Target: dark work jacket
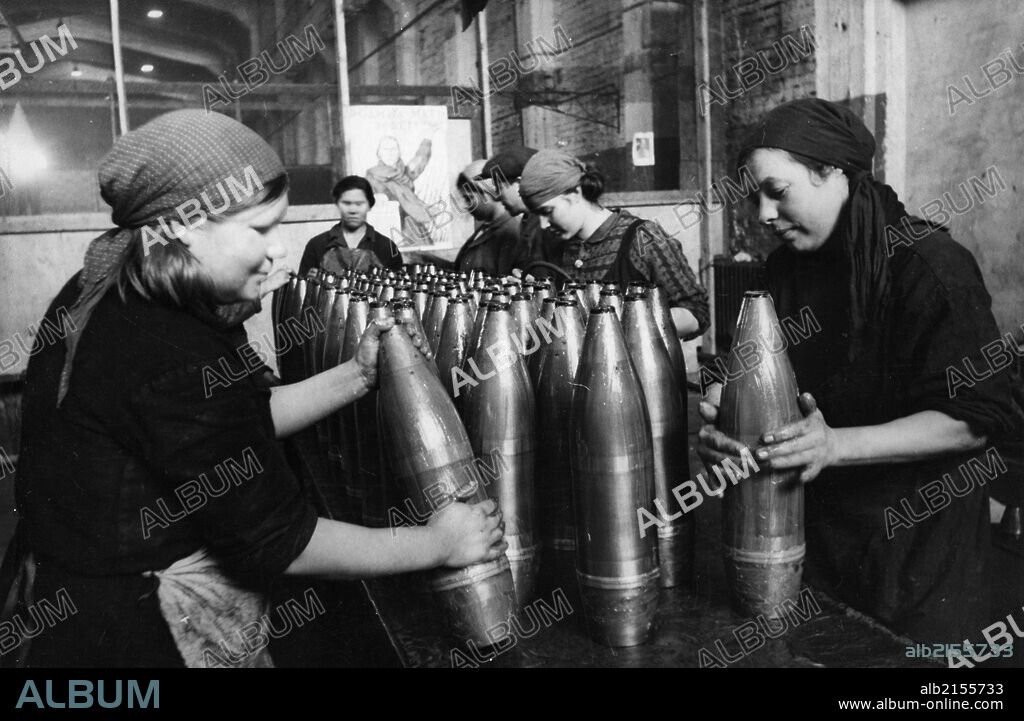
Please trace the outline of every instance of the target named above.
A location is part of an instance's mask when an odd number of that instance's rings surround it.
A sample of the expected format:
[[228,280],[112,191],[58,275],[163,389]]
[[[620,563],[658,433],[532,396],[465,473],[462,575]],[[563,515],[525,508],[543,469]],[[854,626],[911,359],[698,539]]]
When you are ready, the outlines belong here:
[[[329,230],[314,237],[307,244],[301,259],[298,274],[303,277],[310,268],[320,267],[326,253],[332,248],[347,250],[348,246],[343,236],[342,224],[340,222]],[[375,230],[371,225],[366,224],[366,233],[356,249],[372,252],[384,267],[393,270],[401,270],[403,263],[402,256],[396,245],[389,239]]]
[[[988,368],[981,349],[998,337],[989,295],[973,255],[944,232],[917,227],[922,236],[909,245],[896,245],[890,261],[891,293],[877,349],[867,356],[849,360],[849,269],[835,237],[814,253],[798,253],[783,245],[768,258],[765,276],[780,318],[794,322],[788,350],[801,392],[811,392],[829,425],[835,428],[880,424],[930,409],[967,422],[975,433],[989,436],[988,449],[1015,425],[1008,370],[950,394],[947,368],[963,369],[966,356],[980,369]],[[997,463],[982,450],[915,462],[829,468],[805,487],[809,582],[830,590],[843,599],[917,641],[931,643],[976,642],[989,619],[985,562],[989,540],[988,491],[973,462],[994,470]],[[958,497],[948,489],[950,482],[964,495]],[[926,505],[925,498],[937,491],[943,492]]]
[[530,261],[544,261],[558,265],[562,259],[563,249],[566,243],[548,229],[541,228],[540,219],[536,214],[526,212],[521,215],[520,234],[520,242],[528,251]]
[[455,262],[456,271],[468,272],[481,267],[487,275],[504,276],[510,274],[513,268],[523,268],[530,258],[529,249],[521,242],[520,231],[520,218],[505,214],[492,223],[482,224],[464,244],[457,256]]
[[[56,406],[56,390],[65,352],[63,340],[43,345],[30,361],[26,380],[22,447],[15,491],[29,549],[38,557],[88,576],[132,575],[162,569],[202,547],[208,548],[229,574],[257,580],[283,572],[306,547],[318,517],[288,466],[274,433],[269,404],[270,390],[260,382],[263,368],[251,353],[242,326],[220,331],[192,314],[147,301],[130,289],[125,303],[114,288],[97,305],[79,342],[68,394],[59,410]],[[58,295],[47,314],[53,320],[56,309],[71,306],[78,289],[74,279]]]

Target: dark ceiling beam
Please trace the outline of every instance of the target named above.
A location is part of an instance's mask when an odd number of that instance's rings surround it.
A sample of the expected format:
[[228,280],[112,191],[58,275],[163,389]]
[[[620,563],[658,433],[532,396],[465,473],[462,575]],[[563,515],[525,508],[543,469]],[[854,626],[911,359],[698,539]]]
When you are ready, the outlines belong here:
[[233,18],[244,27],[248,34],[248,46],[243,58],[238,58],[238,63],[248,59],[250,54],[259,52],[257,45],[259,41],[258,24],[258,13],[256,9],[256,0],[178,0],[180,5],[191,5],[227,15]]
[[[5,96],[16,97],[54,94],[67,95],[87,95],[107,92],[103,84],[84,81],[50,79],[41,82],[21,84],[9,91],[5,92]],[[360,85],[351,87],[351,93],[363,96],[401,97],[451,97],[452,87],[447,85],[414,85],[406,86],[384,85]],[[266,83],[247,92],[245,96],[264,97],[291,96],[309,98],[337,92],[337,85],[333,83],[300,84],[296,83]],[[187,82],[130,82],[126,83],[126,91],[130,94],[149,94],[153,95],[186,94],[202,97],[203,83]],[[244,91],[244,86],[236,83],[233,88],[238,91]],[[216,83],[209,84],[220,91],[220,85]],[[470,88],[461,88],[469,93]]]
[[[111,100],[96,96],[84,98],[77,98],[73,100],[55,97],[35,97],[22,99],[21,103],[25,108],[40,107],[67,108],[71,107],[80,108],[110,107]],[[129,99],[129,106],[131,110],[141,109],[150,110],[164,110],[169,111],[187,108],[203,108],[202,100],[197,101],[193,98],[185,102],[166,99]],[[303,110],[303,106],[298,100],[290,102],[273,102],[263,101],[257,106],[253,105],[253,109],[266,110],[291,111]]]
[[[151,28],[142,29],[122,23],[121,42],[125,48],[204,68],[216,75],[228,68],[234,60],[234,54],[225,51],[222,46],[201,45],[192,39],[184,42]],[[63,18],[75,41],[84,40],[109,44],[113,41],[110,25],[90,17],[72,16]],[[52,20],[43,20],[21,25],[20,30],[25,38],[36,38],[47,34],[56,40],[56,30]],[[74,51],[70,50],[66,57],[70,58]]]
[[294,27],[289,29],[289,32],[296,34],[301,34],[305,27],[311,24],[319,30],[328,26],[333,28],[334,22],[333,0],[324,0],[310,7],[305,14]]
[[108,17],[110,12],[109,0],[73,0],[73,9],[69,7],[70,3],[66,0],[34,0],[30,3],[22,2],[5,2],[4,6],[8,6],[7,17],[16,19],[20,23],[34,22],[50,18],[62,18],[70,14],[85,16]]
[[15,21],[5,16],[0,9],[0,31],[5,31],[13,42],[9,45],[16,46],[21,46],[24,42],[17,25]]
[[[77,49],[70,49],[66,55],[58,58],[53,65],[65,64],[69,67],[76,64],[86,64],[101,67],[112,68],[112,51],[109,44],[83,38],[76,38]],[[34,62],[34,57],[30,52],[25,58],[30,62]],[[48,68],[51,63],[47,63]],[[53,37],[56,40],[55,33]]]
[[256,23],[255,0],[178,0],[177,5],[192,5],[200,7],[230,15],[246,27],[252,26]]

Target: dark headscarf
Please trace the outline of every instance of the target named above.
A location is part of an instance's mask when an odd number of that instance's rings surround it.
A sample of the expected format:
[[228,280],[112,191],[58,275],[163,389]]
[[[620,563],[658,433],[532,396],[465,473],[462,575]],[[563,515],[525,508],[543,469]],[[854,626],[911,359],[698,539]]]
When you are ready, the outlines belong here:
[[[199,110],[180,110],[165,114],[118,139],[100,165],[99,176],[101,195],[112,210],[112,221],[117,226],[96,239],[88,247],[79,279],[80,293],[69,312],[73,329],[66,337],[67,350],[58,391],[58,406],[66,395],[78,342],[92,312],[103,296],[116,282],[136,230],[181,217],[178,208],[194,200],[207,213],[229,214],[250,199],[246,195],[253,173],[264,185],[285,174],[285,168],[272,148],[255,132],[227,116]],[[239,322],[258,309],[258,304],[242,303],[217,308],[217,316],[228,322]]]
[[740,156],[743,160],[754,148],[765,147],[778,148],[803,155],[838,167],[850,173],[861,171],[870,172],[876,147],[874,138],[862,121],[848,109],[818,98],[806,98],[788,102],[778,106],[765,115],[746,137]]
[[784,103],[766,114],[745,139],[739,155],[739,165],[743,164],[755,148],[777,148],[842,169],[849,177],[850,195],[846,211],[839,217],[846,222],[836,229],[850,270],[850,317],[853,336],[850,352],[851,358],[879,344],[873,332],[881,327],[890,292],[886,227],[895,227],[908,214],[891,187],[874,179],[871,174],[872,162],[876,146],[873,136],[860,119],[849,109],[818,98],[805,98]]

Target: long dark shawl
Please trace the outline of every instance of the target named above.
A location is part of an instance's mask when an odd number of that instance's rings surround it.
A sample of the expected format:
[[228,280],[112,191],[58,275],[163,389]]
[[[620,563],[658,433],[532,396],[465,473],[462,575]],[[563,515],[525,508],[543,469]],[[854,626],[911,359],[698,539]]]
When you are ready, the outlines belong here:
[[[91,242],[86,252],[83,268],[79,276],[80,293],[69,312],[72,330],[65,339],[67,349],[58,392],[58,406],[68,391],[77,346],[91,313],[104,294],[115,284],[133,238],[142,227],[158,228],[162,221],[181,220],[180,208],[192,209],[197,202],[204,212],[230,213],[259,190],[252,181],[253,174],[264,185],[286,173],[283,165],[273,149],[255,132],[225,115],[197,110],[178,110],[159,117],[118,139],[99,167],[99,180],[102,197],[112,209],[112,221],[116,226]],[[217,307],[215,316],[226,324],[238,323],[259,310],[259,303],[238,303]]]
[[891,187],[874,179],[871,172],[876,143],[869,130],[851,110],[814,97],[787,102],[770,111],[752,130],[743,143],[739,156],[741,164],[755,148],[778,148],[842,169],[849,178],[850,191],[844,225],[835,231],[840,234],[845,258],[849,268],[851,345],[849,352],[850,360],[880,352],[880,339],[876,333],[882,326],[890,294],[889,252],[886,240],[887,228],[900,229],[907,222],[925,222],[910,216]]

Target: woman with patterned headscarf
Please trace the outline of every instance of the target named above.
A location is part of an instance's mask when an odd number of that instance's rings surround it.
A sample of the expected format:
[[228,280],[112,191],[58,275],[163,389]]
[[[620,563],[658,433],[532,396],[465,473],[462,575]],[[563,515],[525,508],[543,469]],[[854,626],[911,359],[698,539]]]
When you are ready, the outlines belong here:
[[557,236],[562,243],[559,266],[575,281],[593,280],[618,283],[623,289],[631,281],[654,282],[663,286],[678,334],[683,339],[695,338],[705,331],[709,324],[707,296],[684,256],[680,242],[668,235],[657,222],[638,218],[627,211],[602,207],[599,200],[604,190],[604,178],[597,169],[560,150],[542,150],[533,155],[524,166],[518,192],[527,208],[539,217],[541,227]]
[[[287,178],[280,160],[258,134],[218,113],[184,110],[166,114],[119,139],[100,167],[100,186],[116,227],[89,245],[83,269],[63,287],[46,314],[52,322],[58,310],[69,309],[72,330],[65,343],[36,348],[27,371],[22,447],[16,485],[20,525],[0,576],[4,613],[31,627],[32,601],[66,598],[76,611],[52,626],[25,630],[13,657],[31,666],[271,666],[266,648],[253,641],[254,628],[266,639],[269,610],[263,590],[269,580],[281,574],[354,578],[448,565],[461,566],[498,555],[503,547],[499,515],[491,502],[472,507],[453,503],[422,528],[370,529],[322,518],[286,463],[277,439],[302,429],[367,393],[376,383],[378,336],[394,322],[370,325],[353,360],[297,384],[269,388],[253,369],[242,321],[258,309],[260,297],[282,283],[285,270],[271,271],[285,253],[276,229],[287,209]],[[206,386],[207,371],[228,366],[233,383]]]
[[[994,373],[975,383],[954,389],[948,382],[948,368],[988,367],[981,350],[998,338],[989,295],[974,257],[942,228],[909,215],[892,188],[871,176],[875,140],[861,121],[848,109],[817,98],[785,103],[764,116],[742,146],[739,161],[755,178],[758,218],[783,244],[768,257],[765,277],[780,317],[798,317],[808,309],[815,320],[813,334],[788,348],[800,389],[804,420],[764,435],[753,457],[771,469],[799,469],[806,485],[807,579],[921,643],[961,643],[974,638],[990,623],[985,562],[989,540],[988,494],[977,469],[1002,466],[992,443],[1016,424],[1007,373]],[[699,451],[708,464],[739,453],[741,445],[715,429],[716,407],[703,403]]]

